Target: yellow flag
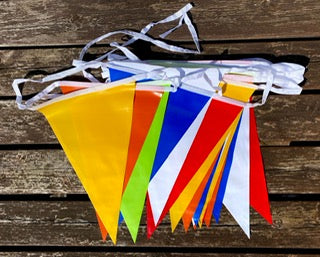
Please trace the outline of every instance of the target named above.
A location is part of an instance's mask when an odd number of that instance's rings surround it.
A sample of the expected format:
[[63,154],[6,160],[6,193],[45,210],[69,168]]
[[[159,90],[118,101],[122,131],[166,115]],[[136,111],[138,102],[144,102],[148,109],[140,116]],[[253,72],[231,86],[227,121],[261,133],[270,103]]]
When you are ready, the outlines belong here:
[[64,150],[68,158],[84,187],[94,207],[113,242],[116,243],[119,214],[127,156],[130,136],[135,86],[134,82],[126,85],[116,86],[100,90],[92,90],[85,94],[81,91],[69,94],[56,101],[40,106],[38,110],[45,115]]

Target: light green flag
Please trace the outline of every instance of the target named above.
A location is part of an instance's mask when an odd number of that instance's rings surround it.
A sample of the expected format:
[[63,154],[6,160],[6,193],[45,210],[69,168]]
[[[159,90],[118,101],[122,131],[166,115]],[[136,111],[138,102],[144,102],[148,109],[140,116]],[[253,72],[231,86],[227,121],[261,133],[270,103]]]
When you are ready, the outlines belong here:
[[136,241],[139,226],[144,206],[146,195],[151,174],[162,126],[169,94],[170,93],[165,92],[161,99],[148,133],[134,168],[126,188],[123,194],[121,205],[121,212],[134,242]]

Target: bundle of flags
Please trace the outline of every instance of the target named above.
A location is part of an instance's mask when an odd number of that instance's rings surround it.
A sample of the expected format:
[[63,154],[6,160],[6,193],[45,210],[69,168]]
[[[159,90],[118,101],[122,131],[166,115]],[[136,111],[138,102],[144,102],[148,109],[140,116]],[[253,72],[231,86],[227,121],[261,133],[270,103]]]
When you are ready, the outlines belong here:
[[[26,79],[16,79],[13,84],[19,108],[39,111],[46,117],[87,193],[96,212],[103,239],[109,235],[115,244],[119,225],[124,221],[135,243],[143,211],[146,208],[147,237],[151,236],[166,215],[170,216],[172,232],[181,220],[186,231],[191,227],[210,226],[213,217],[218,223],[223,204],[249,238],[250,234],[250,205],[271,224],[272,222],[262,158],[253,107],[263,104],[266,100],[269,92],[285,94],[298,94],[302,91],[298,84],[303,81],[304,67],[291,63],[280,63],[274,64],[262,59],[253,59],[226,61],[176,61],[138,60],[128,52],[124,45],[114,44],[126,54],[127,58],[121,58],[115,54],[106,63],[101,60],[86,62],[79,60],[74,62],[75,68],[33,82],[56,81],[28,101],[23,101],[19,85],[30,80]],[[65,81],[61,79],[82,70],[90,82]],[[98,68],[102,68],[102,75],[107,81],[100,82],[87,72],[87,68]],[[254,102],[251,95],[259,89],[263,91],[261,102]],[[179,11],[185,22],[190,6]],[[59,94],[51,92],[57,89],[62,90]],[[140,39],[146,36],[143,30]]]

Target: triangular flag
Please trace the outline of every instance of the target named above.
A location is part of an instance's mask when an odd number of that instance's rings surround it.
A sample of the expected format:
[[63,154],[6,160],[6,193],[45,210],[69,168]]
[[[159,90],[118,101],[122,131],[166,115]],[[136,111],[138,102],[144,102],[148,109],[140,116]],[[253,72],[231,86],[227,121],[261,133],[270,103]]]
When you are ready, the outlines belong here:
[[250,141],[249,128],[250,124],[249,117],[249,107],[244,107],[239,128],[237,139],[235,146],[232,164],[231,164],[229,176],[223,200],[223,203],[234,218],[246,234],[250,238],[250,219],[249,196],[249,187],[250,165]]
[[66,85],[62,85],[64,84],[60,85],[61,90],[63,94],[67,94],[78,90],[84,89],[90,86],[89,85],[88,83],[86,86],[82,86],[76,85],[78,86]]
[[193,197],[187,208],[182,217],[183,222],[185,230],[186,231],[187,231],[192,221],[192,219],[199,203],[202,196],[202,194],[205,189],[207,183],[213,171],[216,169],[217,165],[217,162],[218,156],[214,162],[213,162],[206,175],[204,179],[201,183]]
[[161,133],[152,172],[151,179],[157,172],[172,150],[176,145],[185,133],[197,116],[206,103],[209,99],[209,97],[188,91],[184,89],[178,88],[176,92],[170,94],[169,97],[164,119]]
[[[185,160],[182,160],[183,164],[181,170],[176,166],[172,168],[173,163],[167,163],[171,165],[166,169],[170,169],[166,176],[163,176],[159,171],[151,181],[149,187],[149,192],[155,224],[158,224],[164,217],[180,194],[193,176],[200,167],[214,147],[215,147],[221,138],[243,108],[242,107],[234,105],[214,99],[212,99],[195,138],[191,137],[192,146],[184,149],[184,151],[188,151],[188,153]],[[154,200],[152,202],[150,186],[158,187],[153,194]],[[171,162],[177,162],[178,158],[184,157],[186,155],[181,155],[179,151],[176,158]],[[151,184],[159,173],[159,177],[157,183]],[[163,183],[165,177],[167,181]],[[166,195],[162,193],[166,191]]]
[[147,192],[146,207],[147,223],[147,237],[149,240],[152,234],[156,229],[156,226],[154,222],[153,215],[150,202],[149,195]]
[[[211,214],[213,208],[213,213],[216,221],[218,224],[220,217],[221,210],[222,208],[222,204],[225,192],[228,179],[232,162],[233,161],[233,157],[235,145],[237,139],[239,128],[241,121],[241,117],[240,120],[238,124],[229,149],[223,173],[220,184],[215,203],[214,203],[208,211]],[[209,226],[210,218],[206,217],[206,222],[207,226]]]
[[126,169],[126,174],[125,176],[123,189],[124,191],[129,180],[145,140],[147,136],[148,132],[153,120],[163,93],[164,92],[159,92],[136,90],[133,108],[132,125],[130,141],[127,160]]
[[116,81],[130,77],[133,75],[132,73],[121,70],[109,68],[108,69],[111,83],[112,82]]
[[85,189],[95,209],[114,243],[116,243],[116,238],[118,225],[119,213],[128,147],[131,129],[131,121],[135,88],[135,83],[124,85],[116,86],[105,89],[87,93],[82,90],[68,94],[62,100],[54,101],[39,108],[39,111],[45,115],[63,148]]
[[209,201],[207,204],[207,205],[206,209],[204,209],[201,215],[201,221],[203,224],[203,220],[208,228],[210,225],[211,220],[212,216],[213,208],[216,201],[218,191],[220,187],[220,184],[222,176],[223,173],[221,172],[218,179],[217,184],[219,186],[215,186],[215,187],[213,191],[211,199],[209,199]]
[[219,162],[221,157],[222,149],[221,149],[216,161],[213,169],[211,169],[211,173],[209,179],[208,179],[205,187],[202,193],[200,200],[193,216],[193,220],[196,226],[197,225],[198,225],[201,214],[205,204],[209,189],[211,185],[213,177],[216,172]]
[[[174,230],[179,221],[190,202],[196,190],[200,184],[209,168],[210,168],[212,164],[221,150],[229,134],[231,133],[233,134],[236,127],[239,121],[240,113],[238,113],[238,116],[236,116],[230,125],[219,139],[212,149],[209,154],[199,168],[194,174],[191,178],[189,183],[185,187],[175,201],[170,209],[170,214],[172,230]],[[218,177],[218,172],[213,172],[213,183],[214,185]],[[220,162],[218,158],[218,165],[217,169],[219,169]]]
[[145,200],[149,181],[155,156],[162,125],[169,93],[165,92],[162,97],[145,141],[141,150],[125,190],[122,197],[121,208],[121,212],[123,216],[133,240],[135,243]]
[[236,123],[234,122],[229,130],[227,137],[222,150],[221,155],[218,161],[218,165],[213,177],[206,199],[203,210],[202,211],[199,220],[199,225],[201,228],[204,217],[207,208],[212,199],[215,203],[216,196],[219,188],[222,175],[225,165],[226,158],[229,151],[232,140],[233,137],[236,130],[237,125],[239,124],[239,120],[241,116],[239,113],[239,117],[237,117]]
[[[171,152],[190,126],[204,106],[209,99],[209,97],[192,92],[184,89],[178,88],[176,92],[170,94],[168,101],[165,115],[155,158],[152,171],[151,178],[152,179]],[[151,219],[147,217],[147,221]],[[150,210],[152,208],[149,206]]]
[[[87,88],[91,85],[88,83],[87,83],[84,85],[78,86],[80,85],[64,85],[63,82],[60,86],[60,88],[63,94],[66,94],[83,89]],[[96,215],[98,223],[102,238],[103,241],[106,241],[107,235],[108,234],[106,229],[101,220],[97,212]],[[121,217],[118,219],[121,220]]]
[[101,232],[102,240],[105,241],[106,241],[107,235],[108,235],[107,231],[100,218],[98,214],[96,212],[96,215],[98,222],[99,227]]
[[152,211],[153,217],[154,222],[149,224],[148,225],[148,237],[150,237],[156,228],[162,211],[165,205],[175,181],[176,177],[177,177],[187,155],[200,126],[209,106],[211,101],[208,101],[202,109],[184,135],[173,150],[149,183],[148,192],[150,203],[150,207]]
[[250,110],[250,205],[263,217],[272,225],[272,218],[270,210],[270,206],[268,197],[268,193],[265,176],[262,157],[259,140],[257,132],[255,115],[253,107]]

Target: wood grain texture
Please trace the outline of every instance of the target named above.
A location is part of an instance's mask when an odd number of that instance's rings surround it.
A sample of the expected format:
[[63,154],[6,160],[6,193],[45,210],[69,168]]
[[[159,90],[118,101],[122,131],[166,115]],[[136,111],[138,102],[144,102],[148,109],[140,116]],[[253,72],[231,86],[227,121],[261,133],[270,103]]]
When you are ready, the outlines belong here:
[[[141,225],[136,245],[133,244],[125,225],[120,226],[117,246],[125,246],[190,247],[194,248],[201,247],[243,247],[260,248],[264,247],[291,248],[305,248],[309,247],[315,249],[320,247],[320,236],[319,232],[320,220],[320,202],[271,202],[274,225],[269,225],[260,217],[256,213],[252,213],[251,224],[251,237],[249,241],[224,208],[219,225],[213,225],[209,228],[203,228],[195,231],[191,229],[188,233],[184,233],[181,223],[172,235],[168,219],[161,224],[150,240],[146,240],[145,225]],[[7,245],[25,246],[30,245],[39,246],[43,245],[54,246],[112,246],[111,241],[101,242],[94,212],[89,202],[80,202],[56,201],[44,202],[7,201],[0,203],[0,222],[1,226],[0,237],[0,246]],[[300,235],[305,235],[302,241]]]
[[[62,150],[12,150],[8,151],[0,151],[1,174],[0,175],[0,195],[23,194],[48,194],[52,195],[71,194],[83,194],[85,192]],[[265,165],[268,188],[270,194],[320,194],[320,147],[264,147],[262,150]]]
[[[25,257],[118,256],[147,256],[166,257],[198,256],[247,257],[259,256],[285,257],[319,256],[320,244],[320,147],[320,106],[319,97],[320,81],[319,77],[320,63],[320,0],[266,0],[252,1],[248,0],[226,1],[195,0],[191,13],[204,49],[201,55],[193,56],[168,53],[141,42],[132,47],[141,59],[235,59],[253,57],[262,57],[275,62],[284,61],[308,65],[304,84],[304,96],[270,96],[266,105],[256,108],[259,135],[261,140],[268,187],[272,199],[271,206],[274,222],[271,227],[259,215],[251,210],[251,240],[247,238],[224,207],[220,224],[185,233],[181,223],[172,235],[168,216],[150,240],[146,239],[145,213],[143,217],[137,244],[133,244],[125,224],[120,226],[117,247],[113,246],[110,240],[102,243],[92,204],[84,197],[85,192],[62,150],[56,149],[58,142],[44,117],[36,112],[18,110],[13,100],[14,94],[11,85],[13,79],[22,77],[35,78],[70,67],[73,59],[77,58],[84,44],[102,34],[119,29],[140,29],[150,22],[162,19],[185,5],[186,1],[152,0],[148,1],[100,0],[39,0],[0,0],[0,201],[0,256],[8,257],[19,256]],[[185,26],[170,35],[168,39],[188,48],[195,48]],[[92,48],[86,58],[92,59],[107,49],[101,45]],[[152,29],[150,34],[156,36],[171,27],[173,23]],[[30,94],[41,90],[41,86],[27,85],[24,94]],[[296,194],[302,197],[283,199],[277,194]],[[308,141],[315,141],[313,146],[292,146],[292,141],[308,145]],[[126,40],[120,35],[101,43]]]
[[[244,58],[261,57],[276,62],[282,61],[298,63],[305,66],[308,65],[305,75],[306,80],[302,87],[306,90],[320,89],[320,84],[318,78],[318,72],[320,69],[320,50],[318,41],[275,41],[273,42],[259,42],[203,44],[203,53],[189,58],[207,59]],[[70,67],[73,59],[77,59],[82,47],[75,47],[73,48],[16,49],[8,50],[0,50],[0,96],[15,96],[11,84],[14,79],[27,77],[34,78],[63,69]],[[186,59],[183,56],[168,54],[159,51],[159,49],[144,47],[144,52],[139,54],[140,58],[149,59],[155,58],[166,59]],[[89,51],[92,54],[87,57],[91,59],[103,52],[108,48],[100,47],[96,47]],[[38,85],[29,84],[25,88],[25,93],[34,93],[39,91],[42,87]],[[138,45],[132,49],[140,49]],[[186,43],[185,47],[192,47]]]
[[[78,252],[61,252],[56,251],[48,252],[0,252],[0,256],[5,257],[62,257],[119,257],[126,256],[131,257],[135,257],[139,256],[144,257],[189,257],[193,256],[202,257],[257,257],[255,256],[264,257],[312,257],[319,256],[316,254],[301,254],[297,253],[291,254],[280,254],[272,253],[274,254],[252,253],[221,253],[221,251],[218,253],[214,253],[217,251],[213,248],[211,253],[204,253],[199,250],[198,252],[182,252],[178,253],[162,251],[162,248],[157,248],[157,251],[152,251],[148,248],[145,248],[136,252],[126,252],[124,255],[124,252],[108,252],[110,248],[102,249],[92,252],[91,253],[89,248],[88,251]],[[181,250],[190,251],[187,247],[186,249]],[[209,252],[211,250],[205,249]],[[144,250],[147,252],[142,252]]]
[[[82,44],[104,33],[119,29],[134,29],[139,30],[150,22],[162,19],[183,7],[187,2],[182,0],[174,1],[149,1],[141,5],[141,1],[137,0],[127,1],[118,1],[114,0],[108,1],[94,0],[89,2],[84,0],[73,0],[69,1],[57,0],[43,0],[35,2],[30,0],[8,0],[0,2],[0,7],[2,11],[0,15],[0,46],[43,45],[59,45]],[[253,2],[249,0],[232,2],[228,1],[215,2],[206,0],[194,0],[195,7],[192,11],[192,17],[197,26],[200,38],[206,40],[253,39],[280,38],[307,38],[320,36],[320,19],[319,15],[320,5],[317,0],[306,0],[294,1],[286,0]],[[191,38],[183,31],[170,36],[179,40],[188,40]]]
[[[293,141],[319,141],[320,121],[320,104],[318,95],[302,95],[298,96],[270,96],[268,102],[264,106],[256,108],[257,123],[260,139],[262,145],[288,145]],[[0,108],[1,114],[0,121],[2,132],[0,135],[0,140],[1,144],[43,144],[58,143],[46,120],[40,113],[33,111],[22,111],[17,108],[14,101],[0,101]]]
[[286,145],[293,141],[319,141],[319,130],[318,126],[320,126],[320,110],[319,95],[302,95],[300,96],[270,96],[267,104],[264,105],[255,109],[257,120],[257,128],[259,135],[261,145]]

